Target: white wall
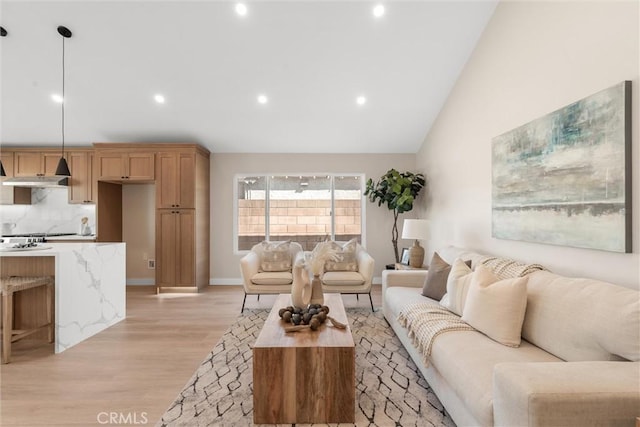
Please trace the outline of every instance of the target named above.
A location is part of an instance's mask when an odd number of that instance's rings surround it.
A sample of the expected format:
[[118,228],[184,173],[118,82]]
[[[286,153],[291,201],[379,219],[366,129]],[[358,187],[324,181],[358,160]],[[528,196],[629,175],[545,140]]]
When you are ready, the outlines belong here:
[[[241,284],[239,262],[241,256],[233,253],[233,180],[235,174],[244,173],[326,173],[364,173],[366,179],[371,178],[376,180],[390,169],[395,168],[400,171],[415,171],[415,154],[217,154],[213,153],[211,160],[211,284]],[[395,262],[391,242],[391,230],[393,222],[393,215],[385,206],[381,207],[366,201],[366,247],[376,261],[376,277],[380,276],[385,264]],[[398,245],[407,247],[412,243],[400,240]],[[405,217],[413,217],[411,212]],[[399,220],[400,228],[403,221]]]
[[134,285],[155,285],[155,270],[148,269],[147,259],[155,259],[155,184],[128,184],[122,186],[123,226],[123,240],[126,244],[126,270],[127,284]]
[[[417,156],[417,169],[426,174],[429,182],[429,191],[420,208],[431,220],[431,235],[426,256],[430,258],[432,250],[450,244],[530,262],[538,262],[555,272],[566,275],[601,279],[632,288],[640,288],[640,154],[638,118],[640,92],[639,69],[639,2],[521,2],[501,2]],[[633,124],[632,134],[633,204],[633,254],[624,254],[494,239],[491,235],[491,141],[494,137],[573,102],[623,81],[631,79],[633,88],[632,98]]]

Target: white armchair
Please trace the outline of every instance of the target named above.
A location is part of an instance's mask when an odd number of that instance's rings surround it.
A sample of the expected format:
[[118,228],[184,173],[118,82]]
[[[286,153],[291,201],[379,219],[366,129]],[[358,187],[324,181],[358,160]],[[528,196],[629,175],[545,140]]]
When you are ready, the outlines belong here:
[[[371,298],[371,283],[373,280],[373,271],[375,264],[373,257],[358,243],[354,240],[347,242],[334,242],[346,252],[355,251],[355,257],[351,256],[350,260],[342,256],[336,261],[327,261],[321,277],[322,283],[322,290],[327,293],[355,294],[358,299],[360,294],[369,294],[369,301],[373,310],[373,301]],[[293,264],[300,265],[309,252],[301,252]]]
[[357,266],[355,271],[325,271],[322,276],[323,291],[329,293],[354,294],[358,297],[359,294],[368,294],[372,310],[374,310],[371,294],[371,287],[373,278],[375,262],[371,255],[359,244],[356,245],[356,262]]
[[247,295],[254,295],[269,294],[290,293],[293,280],[292,267],[297,254],[302,252],[302,246],[295,242],[262,242],[252,247],[251,251],[240,260],[241,273],[243,280],[243,285],[245,293],[241,310],[243,313]]

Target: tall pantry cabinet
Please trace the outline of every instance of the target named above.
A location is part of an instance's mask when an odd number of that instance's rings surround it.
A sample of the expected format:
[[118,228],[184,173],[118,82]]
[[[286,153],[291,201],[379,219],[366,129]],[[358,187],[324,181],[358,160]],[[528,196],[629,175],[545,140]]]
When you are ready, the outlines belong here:
[[157,152],[155,162],[156,168],[156,284],[159,292],[202,288],[209,283],[209,172],[209,153],[198,146],[182,146]]

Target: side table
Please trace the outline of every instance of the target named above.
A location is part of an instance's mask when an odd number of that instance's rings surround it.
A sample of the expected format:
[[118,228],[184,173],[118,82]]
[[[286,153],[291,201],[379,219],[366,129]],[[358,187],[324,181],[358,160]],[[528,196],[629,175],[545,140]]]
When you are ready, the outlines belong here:
[[428,270],[428,267],[426,266],[419,267],[415,268],[408,265],[403,264],[399,263],[396,263],[395,266],[395,270]]

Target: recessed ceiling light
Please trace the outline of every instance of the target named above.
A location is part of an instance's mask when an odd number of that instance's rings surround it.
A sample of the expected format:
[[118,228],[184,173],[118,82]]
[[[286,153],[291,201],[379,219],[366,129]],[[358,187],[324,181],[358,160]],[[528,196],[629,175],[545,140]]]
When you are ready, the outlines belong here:
[[160,104],[164,104],[165,102],[166,101],[164,96],[160,94],[156,94],[155,96],[154,94],[154,99],[156,103]]
[[358,96],[356,99],[356,103],[361,106],[366,104],[367,100],[368,99],[364,96]]
[[240,16],[246,16],[248,10],[247,6],[243,3],[237,3],[235,7],[235,9],[236,13]]
[[57,103],[63,103],[64,100],[62,96],[58,94],[52,94],[51,97],[52,100]]
[[266,95],[262,94],[261,94],[257,96],[257,99],[258,103],[263,104],[263,105],[268,103],[268,98]]
[[374,16],[374,17],[378,18],[382,17],[385,13],[385,9],[384,5],[380,4],[378,4],[373,8],[372,12]]

